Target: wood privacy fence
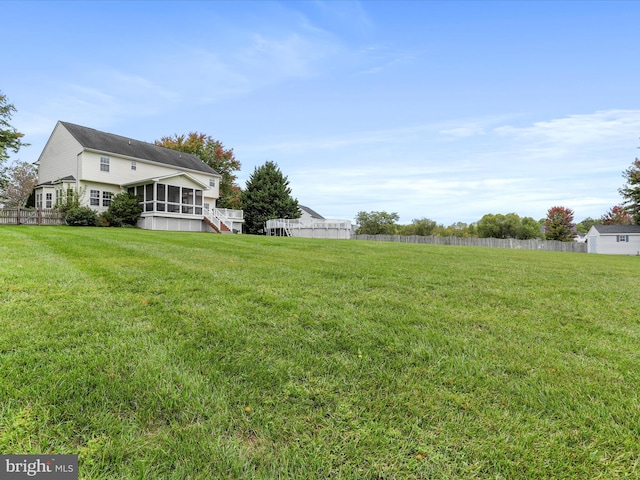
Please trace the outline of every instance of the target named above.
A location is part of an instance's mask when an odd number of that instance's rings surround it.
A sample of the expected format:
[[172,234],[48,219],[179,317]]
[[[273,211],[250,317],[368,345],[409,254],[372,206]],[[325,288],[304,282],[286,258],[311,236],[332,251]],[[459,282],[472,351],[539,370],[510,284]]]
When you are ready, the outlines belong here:
[[357,240],[365,240],[395,242],[427,244],[440,245],[470,246],[515,249],[537,250],[567,252],[587,253],[587,243],[572,242],[548,241],[536,239],[527,240],[509,239],[483,238],[472,238],[449,236],[419,236],[415,235],[411,236],[389,235],[354,235],[353,238]]
[[0,210],[0,225],[63,225],[63,218],[61,212],[56,209],[39,209],[17,208],[4,208]]

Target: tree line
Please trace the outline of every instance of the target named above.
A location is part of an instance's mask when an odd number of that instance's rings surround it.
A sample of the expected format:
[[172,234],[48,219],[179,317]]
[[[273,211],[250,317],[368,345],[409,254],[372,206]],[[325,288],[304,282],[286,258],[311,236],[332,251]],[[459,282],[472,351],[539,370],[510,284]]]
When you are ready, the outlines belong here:
[[622,204],[613,206],[598,219],[588,217],[575,225],[573,210],[562,206],[555,206],[548,209],[546,217],[537,221],[530,217],[521,217],[514,213],[502,214],[486,214],[479,221],[470,224],[458,222],[445,226],[427,218],[414,219],[409,225],[398,225],[399,216],[396,212],[390,213],[383,211],[359,212],[356,217],[356,234],[385,235],[456,236],[460,237],[532,239],[536,238],[549,240],[570,241],[578,234],[586,234],[594,224],[615,225],[640,225],[640,159],[636,158],[630,167],[623,172],[623,178],[627,181],[618,191],[623,199]]
[[359,212],[356,217],[357,228],[355,233],[373,235],[379,234],[390,235],[450,236],[506,239],[513,238],[522,240],[540,238],[563,240],[571,238],[573,230],[573,211],[564,207],[551,207],[546,218],[541,220],[536,220],[530,217],[521,217],[515,213],[501,214],[486,214],[477,222],[470,223],[458,222],[446,226],[428,218],[413,219],[409,225],[401,225],[397,223],[399,217],[397,213],[379,212]]

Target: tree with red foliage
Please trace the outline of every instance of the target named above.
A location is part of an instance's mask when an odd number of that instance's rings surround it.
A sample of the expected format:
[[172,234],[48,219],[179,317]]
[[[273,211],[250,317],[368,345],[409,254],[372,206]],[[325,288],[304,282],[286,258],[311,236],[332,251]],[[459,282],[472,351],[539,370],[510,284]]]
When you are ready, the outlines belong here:
[[545,238],[548,240],[571,241],[575,233],[575,225],[573,222],[574,213],[571,209],[559,206],[554,206],[548,210],[546,219],[545,220]]
[[241,188],[234,183],[237,177],[234,173],[240,169],[241,164],[235,157],[232,149],[226,149],[222,143],[208,135],[197,132],[192,132],[187,135],[174,135],[156,140],[154,144],[164,147],[196,155],[204,162],[223,176],[220,185],[220,197],[216,203],[219,208],[241,209]]
[[600,218],[600,223],[607,225],[629,225],[634,223],[632,215],[628,213],[626,209],[622,206],[614,206],[606,213]]

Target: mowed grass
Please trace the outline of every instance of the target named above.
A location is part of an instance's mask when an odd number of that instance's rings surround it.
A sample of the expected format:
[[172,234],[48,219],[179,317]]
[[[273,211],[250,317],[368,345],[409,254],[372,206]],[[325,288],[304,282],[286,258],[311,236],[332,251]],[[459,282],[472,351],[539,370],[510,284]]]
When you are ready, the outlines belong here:
[[1,227],[0,236],[0,453],[79,453],[81,479],[345,478],[362,479],[450,478],[640,478],[640,258],[478,248],[146,231],[142,230],[53,227]]

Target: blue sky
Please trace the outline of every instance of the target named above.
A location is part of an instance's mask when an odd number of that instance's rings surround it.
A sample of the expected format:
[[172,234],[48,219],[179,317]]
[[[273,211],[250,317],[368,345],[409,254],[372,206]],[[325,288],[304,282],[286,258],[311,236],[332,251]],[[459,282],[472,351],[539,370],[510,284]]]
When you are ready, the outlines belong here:
[[21,150],[13,160],[36,161],[58,119],[150,142],[173,133],[204,132],[225,143],[242,163],[239,180],[241,187],[257,165],[274,160],[288,178],[295,198],[328,218],[353,219],[359,211],[398,212],[402,224],[423,216],[444,224],[478,221],[485,213],[511,213],[541,219],[549,208],[558,204],[575,210],[575,220],[600,216],[622,200],[616,190],[623,185],[622,173],[638,154],[640,131],[639,50],[640,1],[443,2],[433,1],[185,2],[4,2],[2,40],[11,56],[0,68],[0,89],[18,109],[12,122],[33,146]]

